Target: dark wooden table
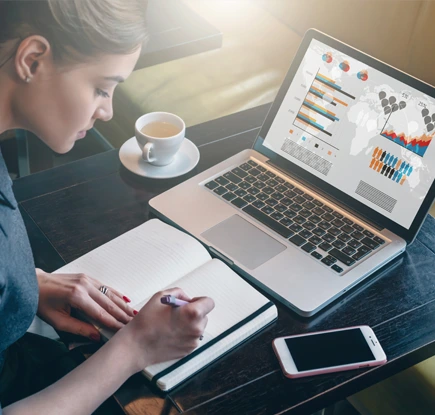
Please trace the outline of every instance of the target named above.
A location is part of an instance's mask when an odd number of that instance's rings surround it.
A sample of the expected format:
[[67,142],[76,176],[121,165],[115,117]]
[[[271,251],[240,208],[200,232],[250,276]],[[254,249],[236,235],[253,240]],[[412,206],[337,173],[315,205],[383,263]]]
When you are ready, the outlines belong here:
[[[279,305],[279,321],[165,396],[152,390],[141,375],[133,376],[115,395],[127,414],[175,414],[181,412],[204,414],[274,414],[285,412],[308,414],[367,387],[435,354],[435,220],[429,216],[417,239],[392,266],[373,277],[362,286],[352,291],[314,318],[306,319]],[[152,197],[182,181],[185,177],[163,181],[152,181],[134,176],[123,168],[119,161],[117,149],[17,180],[14,186],[29,234],[37,267],[52,271],[140,224],[149,218],[148,202]],[[278,336],[368,323],[373,328],[390,361],[382,367],[294,380],[286,379],[282,374],[271,347],[271,341]],[[186,135],[200,148],[201,159],[197,168],[186,177],[203,170],[252,145],[268,110],[267,105],[189,128]]]

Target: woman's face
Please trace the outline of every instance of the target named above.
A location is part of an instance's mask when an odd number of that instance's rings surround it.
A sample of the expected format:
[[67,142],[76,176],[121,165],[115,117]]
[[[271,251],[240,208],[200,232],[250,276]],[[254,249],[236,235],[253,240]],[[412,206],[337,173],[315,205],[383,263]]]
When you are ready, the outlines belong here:
[[91,129],[97,119],[107,121],[111,119],[113,114],[112,101],[114,90],[118,83],[126,79],[132,72],[140,53],[140,49],[127,55],[108,55],[96,58],[95,62],[76,65],[61,69],[46,61],[43,66],[29,82],[23,86],[13,100],[13,111],[22,127],[34,133],[55,152],[62,153],[68,152],[73,146],[75,142],[85,136],[87,130]]

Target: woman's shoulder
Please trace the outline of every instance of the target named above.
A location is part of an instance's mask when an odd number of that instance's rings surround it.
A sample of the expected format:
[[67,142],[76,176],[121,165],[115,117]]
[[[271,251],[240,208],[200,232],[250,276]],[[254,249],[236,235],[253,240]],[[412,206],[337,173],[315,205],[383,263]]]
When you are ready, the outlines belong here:
[[12,209],[17,209],[17,204],[12,188],[12,181],[10,177],[4,160],[0,149],[0,203],[7,206]]
[[27,233],[12,189],[12,182],[0,152],[0,278],[0,353],[24,334],[30,325],[36,313],[38,298],[38,288],[33,257]]

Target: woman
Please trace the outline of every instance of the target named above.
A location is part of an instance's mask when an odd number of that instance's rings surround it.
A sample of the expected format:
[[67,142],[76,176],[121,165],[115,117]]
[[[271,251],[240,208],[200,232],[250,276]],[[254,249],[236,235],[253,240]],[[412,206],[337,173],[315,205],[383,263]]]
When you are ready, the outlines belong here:
[[[111,288],[104,294],[99,281],[83,275],[52,275],[35,268],[27,236],[11,187],[11,183],[0,152],[0,399],[4,404],[3,414],[90,414],[130,376],[151,364],[184,356],[196,347],[207,322],[207,315],[215,305],[210,298],[189,299],[179,288],[167,291],[191,303],[177,310],[159,305],[161,293],[157,293],[139,313],[128,306],[129,299]],[[141,45],[146,38],[145,16],[146,0],[42,0],[38,1],[0,1],[0,133],[11,129],[22,128],[33,132],[54,151],[63,154],[72,148],[76,140],[83,138],[97,119],[108,121],[112,116],[112,97],[116,85],[130,75],[140,54]],[[102,324],[120,331],[90,358],[52,385],[33,395],[24,398],[16,391],[24,389],[22,381],[16,385],[18,374],[10,363],[17,355],[18,346],[36,313],[55,328],[99,340],[99,333],[93,326],[73,318],[71,309],[78,309]],[[31,353],[39,353],[34,342]]]

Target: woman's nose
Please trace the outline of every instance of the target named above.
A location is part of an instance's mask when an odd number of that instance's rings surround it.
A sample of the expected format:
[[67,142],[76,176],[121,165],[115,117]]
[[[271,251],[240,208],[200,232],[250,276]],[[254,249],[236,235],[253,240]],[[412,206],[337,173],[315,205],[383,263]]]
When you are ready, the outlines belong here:
[[97,109],[95,116],[96,119],[99,119],[103,121],[108,121],[112,119],[113,115],[113,108],[111,100],[109,105],[101,106]]

